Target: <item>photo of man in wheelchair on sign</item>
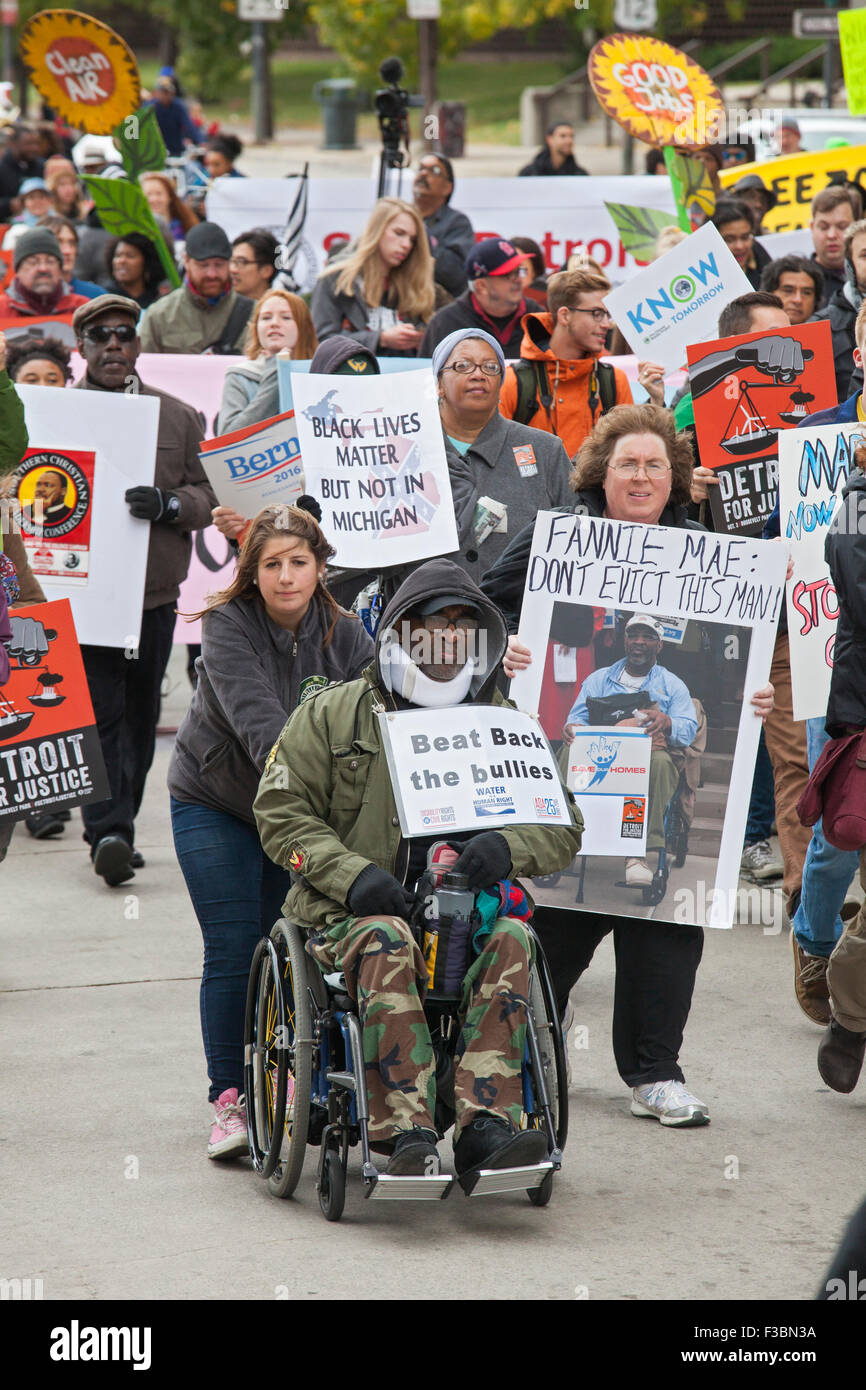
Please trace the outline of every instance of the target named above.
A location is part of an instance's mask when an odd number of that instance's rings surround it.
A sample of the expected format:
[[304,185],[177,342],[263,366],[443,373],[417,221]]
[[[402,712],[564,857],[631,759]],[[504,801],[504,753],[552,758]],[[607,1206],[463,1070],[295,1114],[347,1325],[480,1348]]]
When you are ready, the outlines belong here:
[[[438,1143],[453,1118],[455,1175],[467,1194],[525,1188],[536,1205],[546,1202],[565,1136],[567,1101],[560,1025],[544,960],[530,923],[532,904],[516,880],[561,872],[580,849],[582,819],[568,793],[569,824],[513,824],[474,833],[437,825],[434,834],[404,838],[378,715],[390,711],[428,709],[430,737],[448,731],[449,711],[460,705],[507,706],[495,684],[508,639],[502,616],[455,563],[434,559],[409,575],[382,616],[374,661],[361,679],[322,690],[298,706],[270,755],[254,806],[265,852],[294,875],[284,917],[254,956],[246,1016],[247,1110],[253,1158],[275,1194],[286,1197],[299,1178],[305,1143],[319,1144],[319,1198],[326,1216],[336,1220],[342,1210],[348,1145],[361,1142],[366,1196],[442,1197],[454,1183],[443,1170]],[[373,1166],[370,1150],[387,1155],[384,1172]]]

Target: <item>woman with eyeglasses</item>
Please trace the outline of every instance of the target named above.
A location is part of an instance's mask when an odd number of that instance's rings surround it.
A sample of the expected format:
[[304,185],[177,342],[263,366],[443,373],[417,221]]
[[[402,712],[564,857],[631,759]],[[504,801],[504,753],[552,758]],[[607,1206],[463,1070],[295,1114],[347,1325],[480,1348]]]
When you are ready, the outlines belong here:
[[[703,946],[702,927],[582,911],[578,913],[537,906],[534,921],[550,965],[558,1006],[567,1026],[571,1026],[570,991],[589,964],[597,945],[613,930],[617,969],[613,1024],[613,1051],[622,1080],[634,1091],[632,1114],[655,1117],[666,1126],[689,1127],[708,1123],[708,1107],[686,1089],[678,1059]],[[687,518],[693,460],[691,443],[677,432],[670,412],[651,404],[618,406],[605,415],[579,449],[572,472],[572,511],[623,522],[703,531],[703,527]],[[500,607],[513,634],[518,622],[532,542],[533,524],[524,529],[481,583],[482,591]],[[531,663],[532,651],[512,636],[503,665],[509,678]],[[768,685],[751,698],[756,715],[763,719],[773,708],[773,687]],[[564,724],[577,691],[573,680],[564,687]],[[652,666],[640,688],[651,682],[657,666]],[[553,643],[544,656],[552,671]],[[665,716],[654,715],[661,735]],[[591,649],[585,675],[595,667]]]
[[425,230],[417,209],[397,198],[383,198],[378,201],[356,245],[324,270],[313,293],[310,308],[319,342],[338,334],[348,335],[377,356],[415,357],[425,328],[434,311],[433,263]]
[[462,540],[459,562],[475,581],[498,559],[511,537],[532,521],[538,510],[567,506],[570,499],[568,460],[561,442],[553,436],[506,418],[499,412],[499,398],[505,367],[503,350],[495,338],[481,330],[466,328],[450,333],[433,351],[432,367],[436,383],[446,454],[452,476],[470,471],[477,496],[471,537]]

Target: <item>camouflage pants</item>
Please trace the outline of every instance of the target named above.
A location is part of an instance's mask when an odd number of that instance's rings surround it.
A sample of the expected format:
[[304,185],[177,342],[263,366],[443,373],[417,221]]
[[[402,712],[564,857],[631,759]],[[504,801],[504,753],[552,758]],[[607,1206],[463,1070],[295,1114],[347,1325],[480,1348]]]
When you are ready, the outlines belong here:
[[[350,918],[329,931],[310,935],[307,949],[326,971],[341,970],[358,1009],[362,1029],[370,1118],[370,1139],[379,1142],[415,1125],[433,1129],[436,1092],[434,1052],[422,1003],[427,984],[427,971],[422,953],[405,921],[395,916]],[[491,1113],[519,1124],[522,1111],[521,1073],[526,1037],[526,1012],[532,943],[522,924],[514,918],[499,918],[465,977],[460,1012],[462,1027],[456,1051],[454,1085],[458,1130],[481,1112]]]

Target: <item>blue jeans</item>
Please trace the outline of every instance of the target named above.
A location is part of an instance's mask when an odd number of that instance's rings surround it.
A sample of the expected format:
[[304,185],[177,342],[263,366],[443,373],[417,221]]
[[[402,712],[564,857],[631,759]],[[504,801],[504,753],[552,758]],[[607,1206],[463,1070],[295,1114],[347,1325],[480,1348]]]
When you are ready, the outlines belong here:
[[180,802],[171,796],[171,819],[176,853],[204,939],[204,962],[200,996],[202,1033],[210,1081],[209,1100],[213,1101],[230,1087],[243,1091],[243,1034],[248,975],[254,947],[282,914],[282,906],[291,885],[291,874],[275,865],[263,852],[256,828],[232,815],[199,804]]
[[[843,930],[843,925],[839,913],[847,891],[858,872],[860,857],[858,853],[838,850],[825,840],[820,819],[814,826],[804,865],[801,900],[793,919],[794,932],[800,947],[810,955],[829,957]],[[807,751],[810,772],[828,740],[822,717],[807,720]]]
[[773,770],[766,743],[763,727],[761,729],[751,793],[744,843],[745,848],[769,839],[775,812],[775,800]]

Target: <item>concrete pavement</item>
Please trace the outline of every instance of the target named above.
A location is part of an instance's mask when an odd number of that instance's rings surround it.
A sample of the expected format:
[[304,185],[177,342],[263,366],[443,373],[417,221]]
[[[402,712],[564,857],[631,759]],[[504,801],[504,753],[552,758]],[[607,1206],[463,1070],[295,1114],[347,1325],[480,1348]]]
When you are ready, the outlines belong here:
[[[198,1022],[199,932],[171,846],[165,780],[171,740],[162,736],[138,828],[147,866],[130,883],[111,891],[93,876],[76,820],[58,842],[34,843],[20,827],[1,871],[0,1035],[5,1081],[0,1165],[5,1199],[0,1236],[3,1278],[42,1278],[45,1299],[242,1299],[472,1298],[539,1299],[810,1299],[863,1186],[862,1153],[866,1082],[849,1098],[828,1092],[814,1068],[820,1030],[804,1018],[793,999],[791,948],[767,893],[767,932],[758,924],[708,934],[683,1056],[687,1080],[712,1110],[709,1128],[677,1132],[629,1115],[629,1095],[616,1074],[609,1042],[614,956],[607,941],[574,994],[578,1029],[566,1161],[548,1208],[536,1211],[521,1194],[468,1201],[456,1190],[445,1204],[391,1206],[363,1201],[357,1150],[352,1153],[347,1209],[340,1225],[328,1225],[318,1211],[312,1150],[294,1200],[273,1200],[245,1161],[221,1165],[206,1159],[207,1083]],[[188,696],[182,661],[176,649],[163,721],[176,723]]]

